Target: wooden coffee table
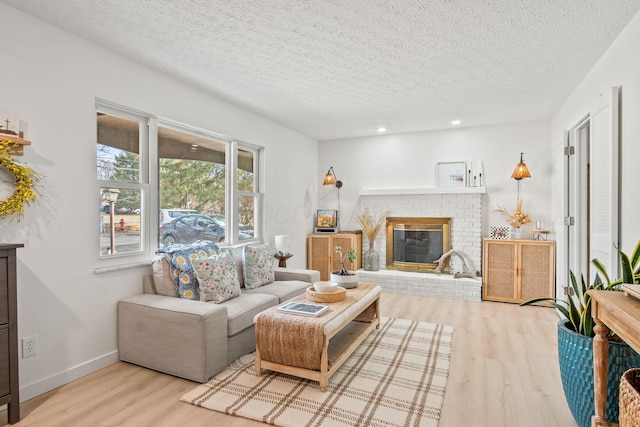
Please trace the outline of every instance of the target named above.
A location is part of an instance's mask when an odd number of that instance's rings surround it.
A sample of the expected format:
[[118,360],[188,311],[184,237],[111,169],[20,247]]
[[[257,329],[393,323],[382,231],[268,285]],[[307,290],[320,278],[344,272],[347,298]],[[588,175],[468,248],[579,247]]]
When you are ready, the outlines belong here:
[[[359,283],[356,288],[347,290],[346,300],[337,302],[320,304],[329,306],[329,309],[317,317],[310,317],[280,312],[274,307],[259,314],[254,318],[256,337],[256,349],[255,372],[259,376],[264,369],[309,379],[319,382],[321,391],[326,391],[329,379],[370,333],[379,326],[379,306],[380,286],[366,283]],[[318,304],[306,299],[304,294],[288,301],[304,302]]]

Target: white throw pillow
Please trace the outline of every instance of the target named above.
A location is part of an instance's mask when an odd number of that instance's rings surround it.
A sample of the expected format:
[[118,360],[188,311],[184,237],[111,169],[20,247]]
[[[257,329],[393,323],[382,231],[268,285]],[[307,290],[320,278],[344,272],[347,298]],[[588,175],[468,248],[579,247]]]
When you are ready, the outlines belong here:
[[156,293],[164,296],[179,297],[176,284],[174,282],[171,277],[170,270],[171,266],[164,255],[160,256],[156,256],[152,261],[153,279],[155,287]]

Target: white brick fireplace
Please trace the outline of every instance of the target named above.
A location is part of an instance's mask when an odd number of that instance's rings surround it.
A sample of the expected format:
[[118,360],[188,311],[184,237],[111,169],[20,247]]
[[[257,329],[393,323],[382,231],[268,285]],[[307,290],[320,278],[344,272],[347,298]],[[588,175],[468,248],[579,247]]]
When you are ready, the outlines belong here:
[[[482,232],[482,195],[485,191],[484,187],[465,187],[459,188],[405,189],[363,189],[356,210],[367,209],[374,220],[387,210],[390,216],[405,217],[428,217],[451,218],[451,248],[466,254],[470,269],[481,272]],[[359,270],[361,280],[380,284],[384,291],[390,292],[480,301],[481,297],[481,278],[454,278],[452,274],[442,274],[406,272],[386,269],[386,234],[383,226],[375,241],[375,248],[380,256],[380,270],[375,272]],[[456,257],[451,257],[451,273],[462,272],[462,262]],[[368,240],[363,234],[363,251],[368,250]]]

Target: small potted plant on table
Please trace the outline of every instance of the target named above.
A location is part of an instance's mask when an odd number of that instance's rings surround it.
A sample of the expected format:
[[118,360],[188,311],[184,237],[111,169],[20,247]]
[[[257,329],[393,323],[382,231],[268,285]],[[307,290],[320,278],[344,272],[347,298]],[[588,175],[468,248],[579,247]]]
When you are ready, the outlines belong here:
[[341,246],[335,246],[335,253],[340,262],[341,266],[340,270],[335,270],[331,272],[331,282],[335,283],[344,288],[349,289],[357,287],[359,278],[356,272],[346,269],[345,264],[347,260],[351,263],[355,263],[357,256],[356,250],[353,248],[348,249],[343,254]]

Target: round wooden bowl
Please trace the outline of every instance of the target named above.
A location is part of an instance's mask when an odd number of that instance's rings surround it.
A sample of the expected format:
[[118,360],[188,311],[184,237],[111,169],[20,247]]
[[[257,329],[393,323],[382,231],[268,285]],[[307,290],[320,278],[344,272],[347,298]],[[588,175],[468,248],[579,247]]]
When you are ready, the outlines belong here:
[[346,289],[339,287],[333,292],[317,292],[312,285],[311,287],[307,288],[306,294],[306,298],[314,302],[327,303],[342,301],[346,298]]

